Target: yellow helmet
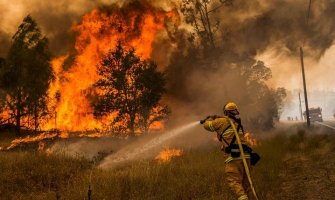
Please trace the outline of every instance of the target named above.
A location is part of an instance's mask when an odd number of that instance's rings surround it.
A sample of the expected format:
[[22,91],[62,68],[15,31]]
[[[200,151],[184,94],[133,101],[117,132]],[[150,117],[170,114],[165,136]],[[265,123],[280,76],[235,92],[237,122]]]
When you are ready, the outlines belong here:
[[238,110],[238,108],[236,104],[237,103],[231,102],[227,103],[224,107],[224,109],[225,111],[229,111]]

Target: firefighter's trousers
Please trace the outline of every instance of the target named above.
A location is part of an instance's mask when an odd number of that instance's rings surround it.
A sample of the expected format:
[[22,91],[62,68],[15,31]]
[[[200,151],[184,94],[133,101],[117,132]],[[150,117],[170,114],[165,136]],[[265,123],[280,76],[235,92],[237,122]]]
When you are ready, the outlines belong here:
[[[225,163],[225,177],[226,175],[227,182],[230,188],[235,194],[237,196],[238,200],[251,200],[253,196],[252,197],[252,193],[245,170],[242,159],[240,160],[233,160],[228,163]],[[247,159],[248,166],[251,171],[250,165],[250,161],[251,160]]]

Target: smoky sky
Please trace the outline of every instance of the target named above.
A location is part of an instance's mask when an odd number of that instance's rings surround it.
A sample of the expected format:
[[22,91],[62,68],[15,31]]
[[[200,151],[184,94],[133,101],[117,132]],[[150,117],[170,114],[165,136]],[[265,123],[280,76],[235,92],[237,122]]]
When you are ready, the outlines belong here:
[[0,49],[0,56],[5,56],[10,44],[11,37],[15,32],[25,16],[29,14],[36,20],[43,34],[46,35],[49,40],[51,52],[56,56],[67,53],[67,52],[73,50],[75,35],[71,28],[75,24],[80,22],[83,15],[95,8],[105,5],[106,3],[111,4],[119,1],[113,1],[97,0],[93,1],[85,0],[77,0],[73,1],[69,0],[45,1],[35,0],[16,0],[10,1],[4,0],[0,0],[0,40],[1,44]]
[[[171,57],[171,64],[169,68],[169,89],[175,108],[190,107],[181,111],[182,116],[192,113],[217,113],[222,112],[222,106],[229,101],[237,101],[238,105],[248,105],[242,107],[242,112],[248,115],[267,115],[263,112],[273,106],[268,103],[257,105],[251,105],[244,96],[246,91],[239,83],[244,81],[240,75],[226,69],[236,66],[243,67],[251,67],[257,60],[257,56],[271,52],[270,60],[274,63],[269,63],[265,60],[265,66],[276,64],[273,77],[281,76],[281,82],[290,82],[299,83],[292,86],[294,88],[301,88],[299,81],[301,78],[300,69],[299,47],[303,47],[305,55],[308,88],[312,88],[317,79],[323,81],[323,85],[329,84],[332,79],[322,79],[332,71],[327,66],[311,65],[319,62],[332,45],[335,37],[335,25],[334,21],[335,1],[331,0],[312,1],[311,10],[308,23],[307,22],[308,0],[254,1],[235,0],[232,5],[223,7],[219,11],[211,13],[211,19],[219,21],[219,28],[215,35],[215,42],[220,46],[215,53],[219,55],[214,61],[209,59],[197,63],[189,56],[183,56],[183,49],[188,49],[186,33],[179,33],[178,53]],[[318,77],[311,75],[318,71]]]
[[[168,73],[167,77],[169,89],[166,99],[172,109],[175,120],[170,120],[176,123],[183,123],[188,120],[199,120],[207,115],[222,112],[223,104],[229,101],[236,101],[241,110],[242,116],[262,115],[266,109],[272,106],[267,104],[250,105],[245,107],[239,105],[250,103],[244,101],[244,88],[238,83],[243,81],[237,72],[233,71],[227,73],[226,66],[239,65],[250,66],[256,62],[259,55],[268,53],[269,60],[276,62],[264,64],[275,64],[273,71],[274,77],[279,76],[282,82],[290,82],[290,78],[295,80],[302,77],[291,78],[292,72],[299,71],[299,47],[304,46],[306,61],[312,60],[315,64],[321,61],[321,65],[309,66],[307,62],[306,71],[313,72],[314,76],[307,76],[307,81],[310,86],[317,82],[322,85],[322,79],[333,80],[333,71],[329,71],[328,66],[334,66],[334,58],[335,48],[329,54],[328,50],[334,45],[335,33],[335,0],[312,0],[311,12],[307,23],[307,13],[309,0],[234,0],[232,5],[222,7],[217,11],[211,13],[211,20],[220,22],[215,37],[215,41],[220,47],[219,51],[220,58],[215,64],[220,66],[216,69],[207,70],[208,65],[212,65],[212,62],[195,63],[192,57],[186,57],[187,50],[189,46],[188,37],[192,28],[182,23],[171,37],[158,38],[153,45],[153,52],[152,56],[155,61],[167,68]],[[132,0],[57,0],[53,1],[43,0],[0,0],[0,57],[5,57],[10,45],[11,37],[25,16],[29,14],[36,20],[43,33],[48,37],[52,54],[58,56],[74,51],[74,46],[76,34],[72,29],[73,25],[81,22],[83,16],[96,8],[106,10],[112,4],[123,6]],[[148,3],[165,10],[170,10],[179,5],[179,0],[141,0],[140,2]],[[312,71],[307,68],[317,68],[317,71]],[[298,86],[299,81],[292,81],[296,84],[294,88]],[[327,60],[322,60],[326,54]]]
[[[219,20],[221,25],[219,32],[225,34],[217,41],[225,43],[226,51],[234,51],[239,54],[255,54],[266,49],[269,45],[275,45],[286,48],[293,52],[303,43],[308,46],[311,56],[318,58],[331,46],[335,35],[335,24],[333,18],[335,11],[335,0],[328,0],[312,1],[312,6],[309,23],[306,24],[308,4],[309,0],[285,0],[279,1],[275,0],[267,1],[262,0],[250,1],[234,0],[233,5],[224,7],[217,12],[211,13],[213,20]],[[49,39],[52,52],[57,55],[65,53],[73,48],[73,44],[75,35],[71,29],[72,25],[81,21],[81,17],[93,9],[117,3],[121,6],[132,0],[114,1],[98,0],[94,1],[80,0],[72,1],[68,0],[50,1],[46,1],[32,0],[28,1],[22,0],[0,0],[0,56],[4,56],[9,47],[11,37],[24,17],[30,13],[37,21],[43,32]],[[178,6],[178,1],[160,1],[144,1],[146,2],[165,9],[170,9],[174,6]]]
[[301,46],[305,46],[308,50],[309,55],[318,58],[331,46],[335,37],[335,25],[333,17],[335,12],[335,1],[329,0],[312,1],[311,10],[308,23],[307,22],[308,0],[259,1],[247,1],[235,0],[233,6],[225,7],[223,11],[217,14],[216,18],[221,20],[221,30],[223,33],[223,43],[226,48],[225,51],[234,51],[238,54],[243,54],[254,55],[259,52],[263,51],[270,46],[281,48],[286,48],[291,53],[298,52],[297,49]]
[[[10,1],[6,0],[0,0],[0,56],[5,57],[10,45],[12,36],[15,32],[25,16],[29,14],[36,20],[43,34],[46,35],[49,40],[50,48],[54,56],[61,55],[73,50],[75,35],[71,28],[75,24],[80,23],[82,16],[94,9],[99,8],[107,7],[112,4],[116,4],[121,7],[123,4],[131,1],[124,0],[120,1],[116,0],[59,0],[55,1],[37,0],[14,0]],[[155,6],[165,7],[163,9],[170,9],[172,1],[155,0],[157,1],[149,1]]]
[[[250,65],[256,61],[255,57],[271,50],[273,55],[285,55],[280,57],[283,60],[276,60],[279,67],[281,62],[287,64],[287,60],[299,57],[299,46],[304,46],[306,59],[318,61],[333,44],[335,33],[334,15],[335,11],[335,0],[312,0],[311,12],[307,24],[307,13],[309,0],[256,0],[252,1],[234,0],[231,6],[225,6],[210,14],[213,22],[219,21],[219,28],[216,34],[215,41],[220,47],[220,65],[224,65],[234,63],[238,65]],[[82,16],[97,8],[107,9],[112,4],[124,5],[135,0],[110,1],[106,0],[98,0],[94,1],[82,0],[72,1],[68,0],[48,1],[32,0],[28,1],[24,0],[0,0],[0,57],[4,57],[10,45],[10,39],[25,16],[29,14],[36,20],[42,31],[48,38],[50,42],[50,48],[53,55],[57,56],[73,51],[76,33],[72,29],[73,25],[81,22]],[[207,74],[200,70],[203,66],[194,66],[193,60],[177,60],[182,57],[174,56],[184,54],[188,44],[188,35],[191,27],[182,24],[174,34],[172,39],[157,39],[153,46],[153,58],[169,68],[173,75],[168,78],[170,86],[178,89],[179,93],[187,94],[184,100],[191,100],[197,92],[199,87],[205,90],[199,80],[206,82],[209,88],[213,88],[223,77],[217,76],[218,72],[225,73],[224,67],[213,73]],[[164,0],[136,0],[167,10],[171,10],[178,6],[181,0],[168,1]],[[288,70],[274,70],[279,74],[285,74],[292,68]],[[170,61],[174,61],[175,66],[168,65]],[[203,63],[204,66],[212,63]],[[170,53],[177,50],[176,54]],[[207,95],[209,99],[211,95]]]

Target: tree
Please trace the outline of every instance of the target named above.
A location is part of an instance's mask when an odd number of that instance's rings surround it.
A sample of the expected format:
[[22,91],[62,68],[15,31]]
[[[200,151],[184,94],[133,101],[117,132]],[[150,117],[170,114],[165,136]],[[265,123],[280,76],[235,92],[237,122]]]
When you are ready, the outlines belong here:
[[5,59],[0,57],[0,71],[5,65]]
[[99,96],[96,101],[93,102],[95,112],[95,116],[99,117],[114,113],[118,113],[112,124],[113,128],[119,132],[134,134],[136,130],[140,129],[142,132],[146,132],[151,124],[161,120],[167,116],[168,112],[167,106],[163,106],[159,103],[165,90],[165,84],[164,73],[157,71],[157,65],[151,61],[141,61],[140,58],[135,55],[135,49],[125,50],[123,47],[120,42],[119,42],[115,50],[108,53],[98,68],[98,71],[100,78],[94,86],[98,90]]
[[205,48],[216,48],[215,33],[219,30],[220,20],[216,19],[214,24],[210,14],[213,12],[224,6],[232,4],[232,0],[220,0],[216,1],[204,0],[183,0],[181,4],[181,11],[185,18],[185,22],[193,27],[195,31],[191,35],[190,39],[192,42],[199,38],[201,45]]
[[[3,88],[0,84],[0,113],[3,113],[5,101],[5,95],[6,97],[4,90],[3,92]],[[5,66],[5,62],[6,63],[5,59],[0,57],[0,74]],[[0,115],[0,126],[3,123],[5,122],[3,121],[4,119],[2,115]],[[1,78],[1,73],[0,76]]]
[[20,134],[21,122],[21,117],[28,117],[28,123],[30,120],[31,115],[35,130],[39,127],[39,118],[47,113],[46,111],[47,95],[46,93],[53,76],[52,68],[50,64],[50,54],[48,48],[48,43],[47,38],[42,35],[36,23],[29,14],[23,21],[14,35],[12,39],[12,44],[7,57],[5,66],[3,67],[2,72],[1,84],[7,95],[7,106],[11,113],[15,118],[15,122],[17,134]]
[[[168,69],[169,80],[172,80],[170,92],[174,94],[174,98],[182,99],[188,102],[193,101],[197,103],[201,102],[222,103],[232,100],[236,101],[241,109],[244,120],[248,127],[253,128],[272,128],[274,121],[279,118],[282,101],[285,96],[285,89],[280,89],[276,90],[269,87],[265,82],[271,78],[271,69],[265,66],[264,62],[255,60],[255,56],[257,51],[257,44],[248,48],[248,44],[245,44],[230,33],[234,27],[227,25],[224,16],[230,17],[230,10],[233,12],[238,6],[233,5],[233,0],[183,0],[180,9],[185,21],[192,29],[188,28],[181,31],[177,45],[176,52],[170,57],[172,58]],[[185,77],[195,76],[199,81],[191,80],[192,86],[190,87]],[[186,37],[188,37],[188,45],[184,42]],[[205,106],[200,109],[211,109]],[[211,90],[207,88],[217,88]]]

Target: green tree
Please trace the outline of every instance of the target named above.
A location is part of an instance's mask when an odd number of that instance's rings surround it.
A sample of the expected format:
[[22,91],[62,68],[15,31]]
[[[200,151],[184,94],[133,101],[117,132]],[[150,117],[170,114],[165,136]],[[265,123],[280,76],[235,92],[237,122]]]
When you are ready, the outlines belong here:
[[41,33],[36,23],[30,15],[28,15],[19,26],[17,31],[12,38],[12,44],[7,57],[5,66],[3,67],[2,72],[1,84],[7,95],[7,106],[11,113],[15,118],[15,122],[17,134],[20,134],[21,122],[22,117],[27,117],[29,122],[32,116],[33,126],[36,130],[39,125],[39,118],[47,113],[46,111],[47,95],[46,93],[53,76],[52,68],[50,64],[50,54],[48,48],[48,41]]
[[94,100],[95,116],[100,117],[117,111],[117,116],[113,121],[112,126],[117,132],[134,134],[136,130],[141,130],[141,132],[147,132],[150,125],[165,118],[168,113],[168,108],[159,103],[165,90],[165,84],[164,73],[157,71],[157,65],[151,61],[142,61],[135,53],[134,49],[126,50],[123,47],[120,42],[119,42],[115,50],[108,53],[98,68],[100,78],[94,86],[100,94],[95,102]]

